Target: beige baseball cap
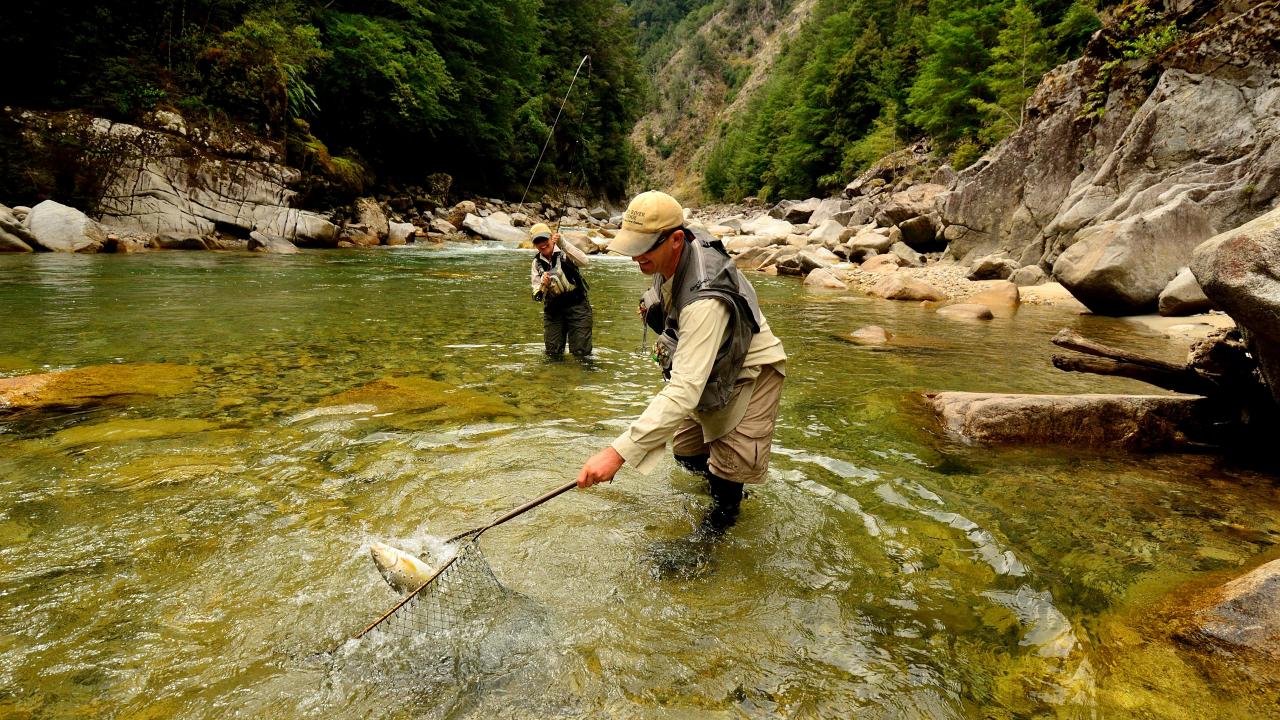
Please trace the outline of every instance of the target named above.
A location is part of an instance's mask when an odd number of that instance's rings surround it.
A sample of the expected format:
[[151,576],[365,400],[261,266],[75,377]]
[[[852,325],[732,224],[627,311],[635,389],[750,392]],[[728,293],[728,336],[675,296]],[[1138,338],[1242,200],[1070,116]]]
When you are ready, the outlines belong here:
[[609,250],[633,257],[643,254],[649,251],[663,232],[680,227],[684,221],[683,209],[678,201],[666,193],[651,190],[637,195],[630,203],[623,217],[621,229],[609,244]]
[[543,223],[535,223],[530,229],[530,235],[531,241],[535,241],[541,237],[550,238],[552,233],[549,227]]

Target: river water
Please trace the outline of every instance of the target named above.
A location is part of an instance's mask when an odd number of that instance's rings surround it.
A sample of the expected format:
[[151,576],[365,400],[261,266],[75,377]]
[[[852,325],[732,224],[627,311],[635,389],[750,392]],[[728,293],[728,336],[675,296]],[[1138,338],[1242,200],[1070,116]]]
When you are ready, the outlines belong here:
[[[368,545],[379,540],[420,553],[574,477],[583,460],[627,426],[661,382],[644,353],[633,306],[647,283],[627,260],[598,258],[587,270],[596,316],[594,362],[548,362],[541,354],[540,310],[526,294],[529,252],[459,246],[276,256],[179,252],[129,256],[0,256],[0,376],[112,363],[166,363],[197,368],[194,381],[174,395],[133,395],[87,409],[0,417],[0,716],[152,718],[824,717],[947,718],[1082,717],[1257,717],[1276,706],[1247,683],[1214,673],[1171,642],[1161,620],[1171,590],[1219,580],[1271,553],[1280,537],[1280,497],[1273,479],[1210,455],[1120,455],[1040,449],[997,451],[962,446],[942,436],[918,400],[921,391],[1151,392],[1132,381],[1064,374],[1051,368],[1049,338],[1062,327],[1175,360],[1186,348],[1120,321],[1025,305],[1014,317],[982,323],[950,322],[916,305],[808,292],[792,279],[751,275],[766,314],[790,357],[769,481],[751,492],[738,525],[695,572],[668,574],[654,552],[691,532],[706,501],[698,480],[667,461],[649,478],[625,469],[612,484],[568,493],[485,535],[478,545],[502,586],[458,621],[483,630],[449,646],[436,639],[345,641],[398,600],[369,561]],[[906,341],[887,352],[848,344],[835,337],[870,323],[886,326]]]

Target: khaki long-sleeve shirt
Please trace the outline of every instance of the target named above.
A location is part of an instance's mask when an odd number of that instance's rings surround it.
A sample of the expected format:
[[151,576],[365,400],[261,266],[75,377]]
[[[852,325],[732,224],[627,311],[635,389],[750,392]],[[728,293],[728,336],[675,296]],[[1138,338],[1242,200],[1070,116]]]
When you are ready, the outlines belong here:
[[[672,363],[671,378],[664,388],[654,397],[639,418],[610,444],[623,459],[644,474],[650,474],[661,458],[662,451],[684,419],[692,416],[703,427],[704,441],[710,442],[728,433],[742,420],[751,397],[752,383],[736,383],[734,395],[723,409],[699,414],[695,410],[714,364],[718,349],[729,327],[730,311],[719,299],[705,299],[690,303],[680,313],[680,338]],[[752,339],[737,380],[754,379],[764,366],[772,365],[784,376],[786,356],[780,340],[771,332],[766,321]],[[670,281],[663,286],[664,302],[670,302]]]

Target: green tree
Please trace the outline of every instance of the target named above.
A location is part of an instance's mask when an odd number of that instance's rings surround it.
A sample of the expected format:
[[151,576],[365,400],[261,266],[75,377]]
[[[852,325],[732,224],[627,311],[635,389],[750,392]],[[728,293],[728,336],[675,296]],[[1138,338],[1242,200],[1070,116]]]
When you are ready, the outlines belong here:
[[1026,103],[1040,79],[1051,65],[1048,35],[1037,16],[1024,0],[1017,0],[1004,15],[1004,26],[998,36],[996,45],[991,51],[993,62],[981,76],[995,98],[989,101],[976,97],[971,101],[985,120],[979,135],[982,141],[990,146],[1024,125],[1026,117]]
[[950,144],[981,125],[982,119],[972,101],[976,98],[986,99],[982,75],[990,63],[989,47],[994,39],[992,29],[1006,3],[1001,2],[971,6],[956,0],[938,1],[931,9],[929,16],[921,19],[921,34],[924,59],[907,96],[908,113],[905,119],[944,144]]

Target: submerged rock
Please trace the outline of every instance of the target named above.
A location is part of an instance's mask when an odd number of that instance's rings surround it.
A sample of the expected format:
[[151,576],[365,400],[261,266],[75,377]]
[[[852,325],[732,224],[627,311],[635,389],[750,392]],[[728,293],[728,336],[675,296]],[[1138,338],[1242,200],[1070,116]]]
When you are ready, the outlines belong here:
[[496,417],[520,415],[520,410],[497,398],[446,383],[422,377],[386,377],[327,398],[324,402],[324,406],[359,404],[371,405],[384,412],[428,412],[433,419],[465,422]]
[[118,396],[135,395],[169,396],[184,392],[194,384],[198,370],[192,366],[164,363],[136,363],[90,366],[64,371],[0,378],[0,413],[27,410],[86,406]]
[[1190,613],[1185,626],[1175,632],[1174,637],[1192,648],[1234,652],[1242,650],[1250,651],[1274,660],[1280,659],[1280,560],[1273,560],[1222,586],[1201,599],[1200,607]]
[[149,439],[201,432],[214,428],[214,424],[204,420],[189,418],[177,418],[175,419],[118,419],[97,423],[78,425],[58,432],[46,441],[51,445],[60,448],[79,445]]
[[1208,427],[1212,424],[1212,404],[1205,398],[1181,395],[1125,395],[1103,394],[1059,395],[941,392],[926,396],[948,432],[963,442],[981,444],[1049,444],[1101,448],[1150,449],[1182,446],[1209,437]]

